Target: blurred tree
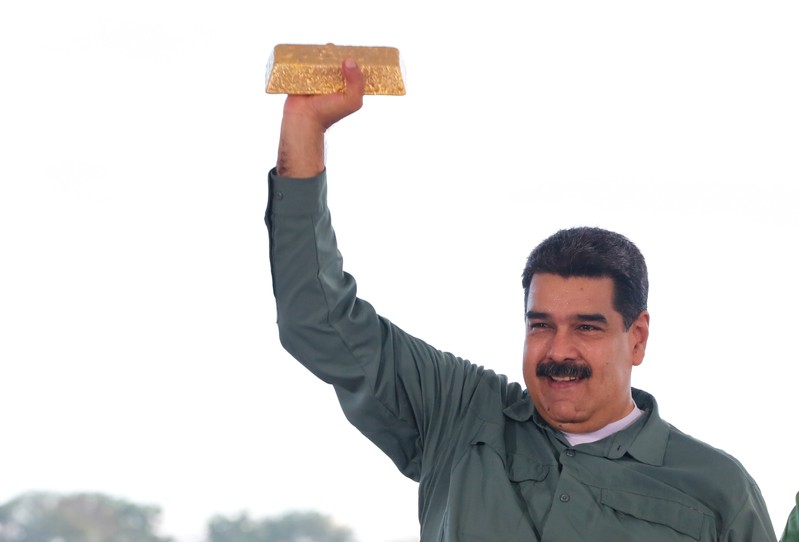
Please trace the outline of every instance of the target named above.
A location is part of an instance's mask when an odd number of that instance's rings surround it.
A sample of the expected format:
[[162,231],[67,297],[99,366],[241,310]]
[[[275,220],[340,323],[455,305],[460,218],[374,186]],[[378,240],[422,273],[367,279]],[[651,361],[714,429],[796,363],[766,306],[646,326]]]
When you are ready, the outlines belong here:
[[0,506],[0,542],[172,542],[171,538],[158,537],[155,533],[160,515],[160,509],[153,506],[142,506],[100,494],[91,493],[67,495],[39,492],[32,492],[20,496]]
[[220,516],[216,516],[209,521],[207,542],[354,542],[354,537],[350,528],[335,525],[330,518],[316,512],[292,512],[276,518],[268,518],[260,520],[250,519],[246,513],[240,514],[237,518],[231,519]]

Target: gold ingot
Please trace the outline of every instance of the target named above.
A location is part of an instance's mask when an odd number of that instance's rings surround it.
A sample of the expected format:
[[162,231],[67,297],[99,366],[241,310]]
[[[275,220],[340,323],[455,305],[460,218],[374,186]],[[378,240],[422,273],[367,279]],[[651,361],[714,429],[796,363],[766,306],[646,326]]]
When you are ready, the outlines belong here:
[[345,58],[353,58],[363,72],[365,80],[365,94],[380,95],[405,95],[405,90],[398,49],[389,47],[339,46],[330,44],[324,45],[294,45],[283,44],[275,46],[267,67],[266,92],[278,94],[327,94],[342,91],[345,86],[341,65]]

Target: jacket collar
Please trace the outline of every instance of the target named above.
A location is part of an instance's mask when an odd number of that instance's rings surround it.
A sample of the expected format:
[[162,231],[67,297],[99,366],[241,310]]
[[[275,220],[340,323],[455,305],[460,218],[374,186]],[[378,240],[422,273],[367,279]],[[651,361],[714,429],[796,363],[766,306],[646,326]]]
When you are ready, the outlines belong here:
[[[656,400],[653,396],[644,391],[632,388],[633,399],[638,407],[646,413],[630,426],[607,438],[593,443],[579,445],[579,449],[585,452],[606,457],[610,459],[617,459],[627,454],[640,462],[662,467],[670,430],[670,426],[660,417]],[[527,391],[525,391],[522,398],[504,409],[505,416],[517,422],[533,422],[543,430],[561,435],[560,432],[550,427],[536,411]]]

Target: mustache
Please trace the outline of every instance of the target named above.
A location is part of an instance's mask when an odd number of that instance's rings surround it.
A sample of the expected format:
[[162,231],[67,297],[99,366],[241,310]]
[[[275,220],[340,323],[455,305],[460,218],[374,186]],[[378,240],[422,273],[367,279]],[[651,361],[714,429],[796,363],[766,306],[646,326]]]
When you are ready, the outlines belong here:
[[536,377],[575,377],[580,379],[584,378],[588,378],[592,376],[592,371],[590,366],[571,360],[566,360],[562,362],[547,361],[540,363],[536,368]]

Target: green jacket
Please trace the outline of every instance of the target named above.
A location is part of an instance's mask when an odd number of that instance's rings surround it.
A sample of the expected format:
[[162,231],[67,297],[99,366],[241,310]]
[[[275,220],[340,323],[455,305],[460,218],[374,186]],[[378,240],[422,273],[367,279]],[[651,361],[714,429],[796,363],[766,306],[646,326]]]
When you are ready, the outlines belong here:
[[647,413],[626,429],[595,443],[573,446],[538,416],[525,389],[503,376],[436,349],[397,328],[356,295],[355,279],[343,270],[326,202],[326,173],[312,179],[284,179],[272,173],[266,221],[270,234],[270,258],[281,342],[287,350],[319,378],[333,385],[347,419],[391,458],[402,473],[420,483],[419,504],[422,542],[624,542],[675,542],[679,541],[776,542],[776,536],[757,485],[734,458],[678,431],[660,418],[654,397],[634,389],[634,401]]
[[799,493],[796,494],[796,505],[791,512],[787,521],[785,529],[779,542],[799,542]]

